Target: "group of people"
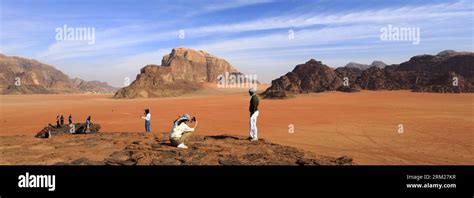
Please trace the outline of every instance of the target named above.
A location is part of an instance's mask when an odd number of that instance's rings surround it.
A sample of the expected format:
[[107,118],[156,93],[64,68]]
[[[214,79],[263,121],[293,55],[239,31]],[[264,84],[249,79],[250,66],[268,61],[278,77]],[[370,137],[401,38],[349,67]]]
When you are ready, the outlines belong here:
[[[173,121],[173,125],[170,134],[170,144],[179,148],[188,148],[185,144],[185,142],[192,134],[195,130],[198,124],[196,117],[191,117],[187,114],[183,114]],[[258,141],[257,119],[259,115],[258,107],[259,105],[259,99],[256,93],[256,89],[254,88],[249,89],[250,100],[249,111],[250,115],[249,124],[249,135],[248,139],[251,141]],[[145,109],[145,113],[141,118],[145,120],[145,130],[147,134],[150,134],[151,129],[150,126],[151,114],[149,109]],[[194,123],[192,127],[188,126],[192,123]]]
[[[85,123],[85,126],[82,132],[85,133],[86,133],[90,132],[91,122],[91,115],[87,116]],[[56,128],[61,128],[64,124],[64,116],[62,115],[57,115],[56,120]],[[69,115],[68,120],[68,126],[71,126],[73,123],[72,119],[72,115]]]
[[[170,144],[179,148],[188,148],[185,144],[185,142],[192,134],[195,130],[198,124],[196,117],[192,117],[188,114],[183,114],[173,121],[173,125],[170,134]],[[259,113],[258,109],[259,103],[259,99],[256,93],[256,89],[254,88],[249,89],[250,100],[249,111],[250,115],[249,124],[249,135],[248,140],[253,141],[258,141],[257,120]],[[149,109],[145,109],[144,116],[140,117],[145,120],[145,130],[148,135],[151,131],[151,114]],[[61,128],[64,124],[64,115],[57,115],[56,120],[56,128]],[[86,133],[90,132],[91,122],[91,115],[86,118],[85,126],[82,132]],[[69,125],[73,125],[72,116],[73,115],[69,115],[68,119]],[[194,124],[191,128],[190,124]]]
[[[57,115],[56,120],[56,127],[59,128],[63,126],[64,124],[64,116],[62,115]],[[73,116],[69,115],[69,120],[68,118],[69,124],[69,125],[72,124],[72,117]]]

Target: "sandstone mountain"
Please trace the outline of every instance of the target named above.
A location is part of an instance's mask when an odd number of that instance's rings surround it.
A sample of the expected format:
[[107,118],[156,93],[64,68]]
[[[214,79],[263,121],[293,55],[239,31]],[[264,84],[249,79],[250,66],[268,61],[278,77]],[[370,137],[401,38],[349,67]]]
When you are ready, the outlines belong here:
[[370,66],[373,67],[383,68],[387,66],[387,64],[381,61],[373,61]]
[[142,68],[136,79],[128,86],[123,88],[116,92],[114,98],[136,98],[159,97],[176,96],[199,89],[200,89],[200,83],[207,82],[217,82],[219,76],[226,73],[235,74],[241,74],[234,67],[225,60],[218,58],[203,51],[196,51],[191,49],[181,48],[174,48],[170,54],[163,56],[161,65],[148,65]]
[[353,92],[359,89],[374,90],[410,90],[418,92],[438,92],[443,93],[448,92],[452,93],[469,92],[474,92],[474,53],[468,52],[444,51],[436,55],[422,55],[413,57],[408,61],[400,64],[381,67],[382,63],[376,62],[372,63],[373,66],[363,69],[353,66],[340,67],[334,70],[312,59],[304,64],[296,66],[294,70],[279,78],[272,81],[272,85],[262,94],[265,98],[284,98],[295,94],[312,92],[335,91]]
[[109,93],[117,91],[117,88],[113,87],[109,85],[105,82],[98,81],[96,80],[91,81],[87,81],[77,78],[75,78],[71,80],[71,81],[76,88],[80,90],[78,91],[84,92],[88,92],[105,93]]
[[443,93],[448,92],[452,93],[469,92],[474,92],[474,53],[455,52],[449,53],[441,53],[437,55],[423,55],[412,57],[409,61],[396,65],[387,66],[385,69],[373,68],[363,71],[361,75],[355,82],[363,89],[376,90],[384,89],[393,90],[408,89],[419,92],[439,92]]
[[265,98],[284,98],[296,94],[314,92],[330,91],[334,91],[343,85],[342,79],[338,77],[336,72],[328,66],[323,64],[319,61],[312,59],[304,64],[297,65],[292,71],[283,76],[278,79],[272,81],[272,84],[263,94]]
[[13,56],[12,57],[0,54],[0,92],[3,94],[40,94],[63,93],[92,92],[111,92],[116,89],[107,84],[96,81],[86,81],[79,79],[71,79],[65,74],[52,66],[31,59],[27,59]]

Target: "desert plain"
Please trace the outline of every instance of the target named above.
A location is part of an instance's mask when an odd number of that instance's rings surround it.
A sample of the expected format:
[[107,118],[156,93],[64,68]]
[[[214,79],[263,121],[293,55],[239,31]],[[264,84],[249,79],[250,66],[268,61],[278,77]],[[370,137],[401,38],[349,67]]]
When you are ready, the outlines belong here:
[[[260,99],[258,130],[259,138],[275,143],[285,145],[312,152],[319,155],[336,156],[350,156],[356,164],[365,165],[463,165],[474,164],[474,94],[418,93],[407,91],[363,91],[355,93],[330,92],[303,94],[284,100]],[[166,139],[174,121],[180,114],[187,113],[198,118],[199,124],[195,134],[208,135],[218,135],[222,134],[248,136],[248,107],[249,97],[245,89],[221,89],[208,86],[205,89],[178,97],[143,99],[113,99],[111,94],[69,94],[23,95],[0,95],[0,164],[43,164],[32,157],[21,159],[29,148],[33,152],[48,152],[52,155],[70,155],[76,158],[82,156],[93,159],[102,158],[101,153],[109,153],[120,146],[82,148],[59,150],[45,147],[41,142],[54,140],[34,138],[35,134],[49,123],[55,124],[56,115],[64,115],[66,124],[70,113],[74,122],[84,122],[87,115],[91,115],[93,123],[101,124],[101,133],[118,132],[144,133],[143,109],[149,108],[151,112],[151,129],[154,136],[160,139]],[[261,85],[257,91],[261,92],[269,85]]]

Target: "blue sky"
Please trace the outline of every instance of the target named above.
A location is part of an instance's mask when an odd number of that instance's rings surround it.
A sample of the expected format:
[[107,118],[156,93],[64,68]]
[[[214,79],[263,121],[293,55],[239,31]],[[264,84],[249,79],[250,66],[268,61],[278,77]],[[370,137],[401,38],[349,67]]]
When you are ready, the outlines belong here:
[[[84,79],[105,81],[115,86],[122,86],[126,77],[133,79],[142,67],[147,64],[160,64],[162,56],[170,52],[173,47],[185,47],[205,51],[227,60],[242,72],[257,75],[260,81],[269,82],[293,69],[295,65],[303,63],[312,58],[319,60],[332,67],[344,66],[348,62],[370,63],[374,60],[381,60],[389,64],[400,63],[417,54],[432,54],[448,49],[463,51],[473,51],[474,29],[473,23],[474,13],[473,0],[392,1],[364,0],[347,1],[337,0],[308,1],[302,0],[202,0],[144,1],[122,0],[99,1],[93,0],[0,0],[0,53],[36,59],[56,67],[72,77],[79,77]],[[416,45],[406,41],[384,41],[380,39],[381,29],[389,25],[396,27],[415,27],[420,29],[420,44]],[[55,29],[64,25],[71,27],[95,27],[95,43],[89,46],[86,41],[57,41]],[[185,36],[183,40],[179,38],[179,30],[184,30]],[[294,37],[289,39],[289,30],[294,31]]]

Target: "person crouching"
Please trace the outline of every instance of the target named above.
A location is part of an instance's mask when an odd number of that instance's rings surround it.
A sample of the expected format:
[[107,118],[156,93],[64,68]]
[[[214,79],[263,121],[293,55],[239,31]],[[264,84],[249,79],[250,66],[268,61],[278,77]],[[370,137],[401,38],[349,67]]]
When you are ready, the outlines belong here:
[[[172,146],[175,146],[179,148],[189,148],[185,145],[185,141],[191,136],[198,124],[198,123],[195,117],[191,119],[189,115],[188,114],[184,114],[177,119],[173,122],[173,127],[170,133],[170,142]],[[188,124],[194,122],[194,126],[189,128]]]

